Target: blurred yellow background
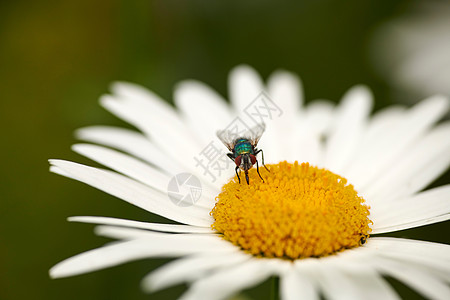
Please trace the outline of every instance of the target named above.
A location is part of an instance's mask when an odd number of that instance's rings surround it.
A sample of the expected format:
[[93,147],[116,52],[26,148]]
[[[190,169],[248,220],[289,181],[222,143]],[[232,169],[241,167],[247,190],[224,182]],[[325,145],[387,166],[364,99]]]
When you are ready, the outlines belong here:
[[[202,80],[227,97],[227,74],[232,67],[244,63],[254,66],[264,77],[280,67],[298,73],[304,83],[306,99],[325,98],[336,101],[354,84],[365,83],[374,91],[377,109],[396,102],[385,79],[375,73],[368,56],[371,36],[376,28],[385,21],[402,15],[411,1],[259,1],[234,1],[220,2],[194,1],[1,1],[0,6],[0,121],[3,129],[0,218],[0,299],[172,299],[181,294],[185,287],[171,288],[148,296],[140,290],[139,283],[143,276],[167,260],[144,260],[73,278],[50,280],[47,270],[56,263],[77,253],[102,245],[109,240],[92,235],[92,225],[67,223],[65,218],[75,215],[92,215],[111,216],[148,221],[158,218],[92,188],[49,172],[47,158],[62,158],[95,165],[70,150],[70,145],[76,142],[72,132],[79,127],[103,124],[128,126],[102,109],[96,101],[113,80],[124,80],[142,84],[172,102],[172,88],[177,81],[190,78]],[[449,222],[396,233],[391,235],[449,243],[449,226]],[[269,283],[263,284],[245,293],[258,300],[269,294]],[[421,297],[397,283],[401,294],[410,299]],[[449,172],[433,185],[449,182]]]

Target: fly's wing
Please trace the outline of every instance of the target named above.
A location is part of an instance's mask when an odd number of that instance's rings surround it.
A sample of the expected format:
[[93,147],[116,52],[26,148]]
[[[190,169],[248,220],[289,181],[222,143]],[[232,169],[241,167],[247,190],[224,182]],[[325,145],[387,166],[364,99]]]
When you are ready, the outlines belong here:
[[217,137],[221,140],[221,141],[229,150],[229,151],[233,152],[236,139],[236,135],[232,132],[227,130],[220,130],[216,132]]
[[256,147],[261,137],[265,130],[265,125],[264,123],[260,123],[253,127],[244,134],[244,137],[248,139],[251,143],[253,147]]

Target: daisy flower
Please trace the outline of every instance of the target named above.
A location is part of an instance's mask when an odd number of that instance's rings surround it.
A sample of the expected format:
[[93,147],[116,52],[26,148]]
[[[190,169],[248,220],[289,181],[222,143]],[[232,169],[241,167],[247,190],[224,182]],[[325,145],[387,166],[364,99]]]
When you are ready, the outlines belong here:
[[[416,240],[375,236],[450,219],[450,184],[423,191],[435,179],[446,170],[450,162],[450,122],[437,123],[448,110],[450,103],[444,96],[431,97],[410,108],[396,106],[386,108],[371,116],[372,95],[365,86],[357,86],[350,89],[337,106],[322,99],[303,105],[301,82],[295,75],[282,71],[272,74],[265,85],[255,70],[242,65],[232,71],[229,78],[230,105],[218,94],[200,82],[186,81],[176,87],[174,96],[176,107],[172,107],[148,90],[130,83],[114,83],[111,94],[100,98],[103,107],[136,127],[139,131],[101,126],[84,128],[76,132],[79,138],[90,143],[74,145],[75,151],[109,168],[101,169],[61,160],[51,160],[51,171],[85,183],[148,211],[173,221],[163,224],[96,216],[70,217],[69,221],[99,224],[95,233],[118,241],[75,256],[59,263],[50,270],[51,277],[58,278],[90,272],[143,258],[179,258],[146,275],[142,282],[143,289],[150,292],[187,282],[190,286],[180,299],[225,299],[270,277],[279,278],[280,299],[318,299],[322,296],[331,299],[399,299],[396,293],[383,276],[396,278],[427,298],[450,299],[450,249],[448,245]],[[232,165],[213,178],[200,164],[199,155],[217,141],[216,131],[225,128],[238,116],[249,123],[249,102],[261,113],[264,106],[252,102],[263,91],[275,106],[260,117],[276,112],[266,123],[267,129],[257,146],[264,151],[268,171],[260,166],[261,179],[254,168],[249,171],[250,183],[239,183]],[[201,193],[193,205],[174,205],[166,191],[173,176],[181,173],[191,174],[201,182]]]

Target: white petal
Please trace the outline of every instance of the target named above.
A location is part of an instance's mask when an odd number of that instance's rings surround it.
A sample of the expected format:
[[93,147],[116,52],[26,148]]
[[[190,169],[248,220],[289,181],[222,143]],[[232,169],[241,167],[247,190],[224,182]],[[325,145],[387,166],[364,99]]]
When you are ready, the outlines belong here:
[[178,237],[189,236],[189,234],[181,234],[177,235],[168,233],[151,231],[150,230],[146,230],[135,228],[115,226],[105,225],[96,226],[94,231],[96,235],[107,237],[113,239],[124,240],[143,239],[156,240],[162,237],[169,239],[172,237],[176,236]]
[[412,266],[418,271],[429,274],[437,279],[448,282],[450,282],[450,262],[446,261],[441,261],[435,258],[428,257],[423,254],[421,255],[406,253],[396,252],[398,253],[390,253],[380,254],[380,257],[383,257]]
[[286,148],[292,148],[291,158],[290,161],[308,162],[312,165],[324,167],[324,162],[325,148],[322,141],[325,135],[329,131],[331,123],[333,119],[334,104],[328,101],[322,100],[315,100],[306,107],[304,112],[299,119],[300,123],[298,129],[293,132],[294,136],[293,140],[289,142],[293,144]]
[[356,147],[355,154],[351,164],[345,173],[346,178],[358,189],[361,184],[359,183],[364,181],[363,177],[367,176],[367,169],[370,168],[370,164],[379,159],[380,153],[383,153],[387,151],[389,146],[384,142],[393,128],[399,125],[405,117],[406,113],[406,108],[399,106],[390,106],[376,113],[369,121],[367,128],[363,134],[361,141]]
[[321,264],[321,267],[318,271],[318,280],[327,299],[347,300],[350,299],[372,299],[376,300],[381,299],[400,299],[392,288],[377,272],[370,268],[362,268],[358,271],[351,271],[343,266],[340,268],[330,265]]
[[292,114],[298,114],[303,104],[303,91],[302,84],[300,80],[297,75],[290,72],[284,71],[277,71],[272,73],[268,80],[268,92],[273,101],[275,101],[277,104],[283,111],[283,113]]
[[166,139],[175,138],[182,144],[185,150],[196,147],[196,138],[186,127],[181,117],[176,110],[165,101],[151,91],[141,86],[126,82],[116,82],[112,84],[113,96],[105,96],[101,97],[101,104],[112,112],[138,127],[144,132],[150,135],[157,143],[165,140],[160,135],[164,135]]
[[87,144],[76,144],[71,147],[74,151],[110,168],[163,192],[167,192],[167,185],[171,177],[167,174],[160,171],[138,160],[119,152],[104,147]]
[[[177,115],[170,117],[165,114],[159,114],[158,110],[153,110],[151,102],[147,102],[142,99],[127,98],[123,99],[117,98],[107,95],[101,98],[102,105],[109,110],[124,119],[133,124],[145,133],[150,136],[152,141],[172,160],[183,168],[185,172],[190,173],[198,177],[206,185],[213,189],[217,189],[225,180],[212,182],[210,178],[203,171],[196,162],[195,157],[200,155],[207,145],[203,145],[189,129],[181,120],[180,116]],[[233,170],[227,169],[228,173],[223,172],[225,178],[230,178]],[[176,116],[177,123],[173,120]]]
[[[186,167],[174,160],[164,152],[163,152],[143,135],[137,132],[125,129],[105,126],[94,126],[83,128],[77,131],[77,135],[80,139],[105,145],[110,146],[131,154],[158,167],[162,171],[170,175],[188,172],[196,174],[203,184],[204,195],[214,197],[220,192],[221,182],[218,180],[216,184],[212,183],[210,178],[198,174],[201,170],[188,171],[194,166]],[[193,161],[193,154],[188,161]],[[233,177],[231,173],[227,178]],[[228,175],[224,173],[224,178]]]
[[389,172],[373,182],[364,192],[364,196],[378,202],[382,201],[391,202],[395,198],[402,196],[408,196],[424,188],[429,184],[447,169],[450,163],[450,125],[450,121],[438,126],[425,136],[416,144],[409,149],[395,164],[391,166]]
[[49,161],[63,171],[65,175],[70,175],[69,177],[85,183],[108,193],[146,210],[170,219],[183,223],[198,226],[208,227],[212,224],[212,220],[207,209],[195,205],[188,207],[180,207],[175,205],[163,194],[131,179],[111,171],[103,170],[66,161],[58,160]]
[[[205,178],[198,167],[195,162],[194,157],[200,153],[204,147],[192,132],[186,126],[178,115],[174,111],[172,117],[160,112],[152,107],[151,101],[147,103],[144,99],[126,98],[124,99],[106,95],[100,98],[101,103],[104,107],[118,116],[134,125],[149,136],[154,143],[172,160],[183,168],[185,172],[191,173],[200,178]],[[202,181],[214,188],[218,187],[209,180]],[[176,123],[173,119],[176,118]]]
[[150,112],[151,114],[146,117],[155,116],[161,117],[166,120],[169,124],[174,122],[177,126],[182,125],[181,121],[179,117],[172,106],[171,106],[157,95],[151,91],[141,86],[132,83],[124,82],[114,82],[111,87],[111,89],[115,95],[122,99],[127,99],[128,104],[133,104],[141,108]]
[[130,154],[150,163],[171,174],[177,174],[183,172],[183,168],[172,160],[146,137],[140,133],[130,130],[116,127],[102,126],[92,126],[77,130],[76,134],[79,139],[112,147]]
[[323,135],[329,131],[333,121],[335,108],[335,104],[327,100],[314,100],[308,104],[304,110],[303,121],[301,130],[311,132],[317,135]]
[[[135,101],[138,99],[124,99],[118,98],[108,95],[103,95],[100,100],[103,107],[130,123],[134,125],[146,134],[151,137],[151,140],[164,150],[169,155],[181,164],[183,164],[182,158],[186,158],[188,153],[190,159],[193,153],[199,152],[199,144],[195,141],[195,137],[188,130],[174,110],[172,117],[165,114],[161,114],[148,103],[141,101]],[[184,152],[179,150],[179,144],[183,145]]]
[[368,200],[368,204],[372,206],[370,210],[371,215],[370,217],[374,223],[373,225],[374,233],[384,232],[383,228],[393,227],[394,226],[398,227],[404,224],[403,229],[410,228],[409,225],[414,224],[417,226],[424,225],[419,222],[422,221],[428,225],[430,219],[445,216],[450,214],[450,201],[447,200],[450,198],[450,185],[447,185],[429,190],[410,197],[396,199],[396,201],[377,203],[373,205]]
[[376,148],[378,153],[383,153],[383,155],[377,155],[370,162],[364,166],[364,175],[362,180],[358,181],[358,190],[364,194],[367,188],[371,186],[374,180],[382,177],[386,174],[390,172],[391,167],[407,153],[413,144],[418,142],[423,134],[448,111],[450,104],[447,98],[439,96],[435,96],[425,100],[417,104],[409,110],[402,120],[395,126],[391,126],[391,129],[385,132],[384,138],[380,141],[381,144]]
[[174,285],[184,282],[190,282],[205,276],[209,272],[216,272],[223,268],[235,266],[235,265],[251,258],[251,256],[238,252],[234,253],[195,255],[179,259],[175,261],[168,263],[151,273],[143,279],[142,284],[143,289],[147,291],[152,292]]
[[313,279],[300,272],[293,267],[290,271],[283,275],[280,279],[280,293],[281,299],[286,300],[295,300],[299,299],[312,300],[320,299],[319,292],[317,288]]
[[[208,236],[204,235],[166,234],[151,232],[147,232],[146,237],[122,242],[111,243],[103,247],[88,251],[75,256],[61,262],[54,266],[50,271],[50,275],[54,278],[71,276],[94,271],[139,259],[155,257],[176,257],[198,253],[223,252],[228,252],[236,250],[220,242],[225,242],[216,237]],[[128,238],[133,238],[135,235]]]
[[372,251],[372,257],[385,258],[412,266],[418,271],[428,274],[439,279],[450,283],[450,245],[422,241],[396,238],[371,238],[364,249]]
[[423,257],[428,258],[448,264],[450,261],[450,245],[437,243],[418,240],[386,237],[371,237],[366,244],[365,248],[377,251],[377,255],[385,256],[396,255],[400,254],[406,257],[414,256],[416,258]]
[[188,225],[172,224],[168,224],[152,223],[121,219],[108,217],[86,216],[75,216],[67,218],[69,222],[77,222],[97,224],[110,225],[129,227],[140,229],[146,229],[155,231],[175,233],[213,233],[211,228],[204,227],[200,227]]
[[363,294],[365,299],[371,299],[375,300],[380,299],[401,299],[393,288],[377,271],[373,271],[366,273],[362,274],[354,273],[350,275],[350,279],[359,291],[359,293]]
[[[180,117],[177,113],[174,108],[168,107],[168,110],[159,110],[152,102],[137,98],[126,98],[115,95],[104,95],[100,98],[100,102],[103,107],[112,113],[140,129],[140,130],[153,138],[157,138],[159,136],[153,137],[152,134],[163,129],[166,134],[171,137],[179,132],[182,133],[186,133],[186,129]],[[162,124],[169,124],[169,126],[162,126]],[[187,144],[192,146],[192,141]],[[191,137],[189,133],[187,137]],[[184,135],[182,138],[185,139]]]
[[70,177],[71,175],[63,170],[56,166],[50,166],[50,169],[49,170],[54,173],[57,174],[67,177]]
[[427,298],[434,299],[450,299],[450,288],[443,282],[431,274],[429,272],[428,274],[407,263],[402,263],[401,261],[382,258],[374,258],[372,262],[378,269],[386,275],[391,276],[401,281]]
[[277,161],[286,160],[292,160],[291,147],[285,147],[286,141],[294,141],[296,137],[296,130],[288,130],[288,128],[295,128],[303,101],[302,86],[299,78],[295,75],[289,72],[283,71],[277,71],[270,76],[268,82],[268,96],[281,111],[281,116],[275,115],[267,121],[267,129],[264,135],[264,140],[271,144],[262,149],[270,150],[270,155],[278,158]]
[[423,219],[416,221],[390,226],[377,228],[373,230],[372,229],[372,234],[379,234],[398,231],[427,225],[436,223],[446,221],[450,219],[450,214],[445,214],[447,215],[443,215],[426,219]]
[[174,95],[174,100],[178,109],[180,109],[182,114],[190,124],[192,129],[201,139],[202,143],[206,145],[212,140],[217,140],[216,131],[220,130],[226,127],[233,118],[233,114],[230,108],[222,97],[213,90],[201,82],[190,80],[179,83],[176,87]]
[[[71,148],[76,152],[81,154],[110,168],[149,186],[165,194],[167,193],[168,185],[173,175],[169,175],[141,161],[134,158],[113,150],[99,146],[87,144],[76,144]],[[195,204],[197,205],[212,209],[215,203],[214,199],[216,195],[207,184],[204,188],[202,187],[201,199]]]
[[333,172],[346,175],[342,172],[347,168],[349,163],[361,137],[361,135],[366,125],[367,119],[372,107],[373,102],[371,93],[365,86],[356,86],[351,89],[344,95],[343,99],[336,112],[336,119],[328,140],[325,156],[325,166]]
[[275,272],[271,264],[271,260],[259,259],[255,258],[240,264],[237,266],[215,273],[208,277],[196,281],[186,293],[181,296],[180,300],[195,300],[200,299],[217,300],[224,299],[243,289],[253,286],[263,281]]
[[120,227],[116,226],[100,225],[95,228],[95,234],[115,239],[122,239],[126,240],[135,239],[144,239],[157,242],[162,246],[166,245],[168,249],[177,245],[184,248],[185,250],[194,251],[191,253],[216,252],[229,252],[236,251],[238,248],[215,233],[207,234],[203,233],[199,234],[194,233],[190,234],[188,233],[184,234],[184,233],[173,234],[133,228]]
[[238,114],[243,114],[244,109],[253,101],[264,91],[264,85],[261,78],[257,72],[252,68],[246,65],[242,65],[235,68],[230,72],[229,79],[229,92],[230,100]]
[[134,240],[125,242],[111,244],[103,247],[88,251],[65,260],[59,263],[50,269],[50,276],[53,278],[58,278],[72,276],[89,272],[117,265],[134,260],[140,259],[153,256],[154,254],[152,249],[148,247],[149,241]]

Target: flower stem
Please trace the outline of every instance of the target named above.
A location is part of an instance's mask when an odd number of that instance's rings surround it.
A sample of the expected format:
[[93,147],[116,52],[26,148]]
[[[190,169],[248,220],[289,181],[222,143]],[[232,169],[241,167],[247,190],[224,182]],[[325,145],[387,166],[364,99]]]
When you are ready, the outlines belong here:
[[270,299],[273,300],[278,300],[279,298],[279,277],[273,275],[272,280],[271,296]]

